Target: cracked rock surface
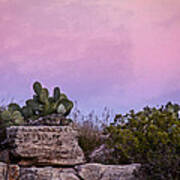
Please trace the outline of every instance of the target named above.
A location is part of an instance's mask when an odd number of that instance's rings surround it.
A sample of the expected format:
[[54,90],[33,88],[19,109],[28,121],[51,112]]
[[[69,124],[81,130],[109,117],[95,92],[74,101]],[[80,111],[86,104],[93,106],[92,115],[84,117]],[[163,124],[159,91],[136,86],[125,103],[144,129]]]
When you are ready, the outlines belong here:
[[69,126],[13,126],[8,128],[7,129],[7,137],[8,141],[12,148],[10,152],[12,156],[15,160],[17,159],[19,165],[25,165],[23,166],[32,165],[55,165],[70,166],[84,163],[85,161],[84,154],[81,148],[79,147],[77,139],[77,132],[73,130],[73,128]]
[[0,151],[0,162],[0,172],[0,180],[134,180],[136,179],[133,174],[133,170],[138,170],[141,164],[119,165],[106,165],[95,163],[86,163],[83,151],[78,144],[77,135],[77,131],[71,126],[48,126],[40,125],[38,126],[12,126],[6,129],[7,138],[5,141],[6,148]]
[[139,164],[123,165],[111,165],[93,164],[89,164],[79,165],[71,168],[57,167],[49,167],[51,166],[45,167],[21,167],[17,165],[12,165],[8,166],[8,165],[4,163],[0,163],[0,179],[3,180],[56,180],[134,180],[136,179],[133,174],[133,171],[138,169],[140,166]]

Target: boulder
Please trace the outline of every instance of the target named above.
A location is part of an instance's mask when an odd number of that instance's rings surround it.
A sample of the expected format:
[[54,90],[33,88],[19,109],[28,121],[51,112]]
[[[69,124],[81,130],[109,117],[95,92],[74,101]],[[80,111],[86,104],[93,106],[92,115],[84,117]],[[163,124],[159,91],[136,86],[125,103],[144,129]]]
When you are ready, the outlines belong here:
[[72,127],[68,126],[12,126],[8,128],[6,133],[7,135],[8,142],[12,149],[10,151],[10,157],[13,161],[18,163],[20,165],[52,165],[71,166],[84,163],[85,161],[84,155],[81,149],[78,144],[77,137],[77,132]]
[[3,150],[0,150],[0,162],[6,162],[6,163],[10,162],[9,154],[9,150],[7,149]]
[[28,167],[21,166],[21,167],[17,165],[8,165],[4,163],[0,163],[0,180],[134,180],[136,179],[133,173],[134,170],[138,170],[140,166],[140,164],[120,165],[105,165],[93,163],[91,164],[78,165],[74,167],[53,167],[49,166],[39,167],[34,166]]
[[35,167],[23,168],[23,166],[20,170],[20,175],[19,179],[22,180],[51,180],[53,178],[53,174],[54,172],[52,167],[37,168]]
[[[48,124],[49,122],[44,120],[37,121],[37,126],[13,126],[6,128],[6,139],[0,144],[3,144],[3,148],[1,148],[0,155],[0,161],[5,161],[0,163],[0,180],[134,180],[136,179],[133,173],[136,170],[140,169],[140,164],[120,165],[106,165],[95,163],[85,163],[85,158],[83,152],[79,146],[77,138],[78,136],[77,130],[72,125],[56,126],[46,126],[41,124],[43,123]],[[105,162],[104,156],[109,159],[108,155],[111,154],[111,150],[108,150],[104,144],[101,147],[92,153],[91,159],[100,159]],[[59,121],[54,120],[54,124],[59,123]]]
[[89,180],[134,180],[136,179],[133,173],[135,171],[133,170],[138,170],[139,167],[140,169],[140,164],[121,165],[105,165],[93,163],[92,164],[88,164],[82,165],[76,167],[79,175],[82,178],[80,179]]
[[109,162],[110,161],[112,157],[113,149],[109,149],[105,144],[102,144],[102,145],[93,151],[89,156],[89,161],[92,163],[102,163],[102,164],[106,162]]
[[76,175],[76,173],[74,169],[70,168],[64,168],[66,169],[60,168],[55,168],[49,167],[39,168],[35,167],[25,168],[22,167],[20,171],[20,175],[19,179],[22,180],[80,180]]

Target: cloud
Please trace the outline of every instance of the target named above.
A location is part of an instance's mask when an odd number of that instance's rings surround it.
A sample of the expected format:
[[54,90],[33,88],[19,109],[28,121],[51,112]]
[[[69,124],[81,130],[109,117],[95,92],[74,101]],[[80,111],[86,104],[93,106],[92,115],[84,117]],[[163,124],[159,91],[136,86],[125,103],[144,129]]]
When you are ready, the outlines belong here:
[[[21,94],[29,93],[26,87],[29,87],[35,79],[39,79],[49,87],[53,86],[54,84],[61,85],[72,94],[73,97],[76,97],[87,106],[100,104],[111,104],[117,107],[122,106],[126,107],[130,104],[142,104],[153,99],[161,100],[163,95],[165,96],[176,90],[180,89],[178,82],[180,59],[179,51],[180,43],[178,35],[180,28],[178,20],[179,14],[179,1],[162,0],[145,2],[141,0],[112,1],[106,0],[99,1],[95,0],[90,1],[74,0],[46,0],[34,0],[26,2],[22,0],[14,0],[13,2],[7,1],[0,1],[0,56],[1,84],[2,82],[1,92],[6,89],[10,92],[16,91],[20,98]],[[9,80],[13,82],[8,84]]]

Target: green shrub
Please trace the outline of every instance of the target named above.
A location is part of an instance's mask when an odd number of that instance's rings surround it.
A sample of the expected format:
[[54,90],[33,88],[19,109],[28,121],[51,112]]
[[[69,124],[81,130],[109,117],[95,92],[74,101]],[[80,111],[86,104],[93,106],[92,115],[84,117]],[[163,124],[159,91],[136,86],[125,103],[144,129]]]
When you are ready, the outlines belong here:
[[21,110],[20,106],[14,103],[12,103],[10,104],[0,112],[0,128],[4,128],[8,126],[15,125],[19,125],[24,123],[24,118],[21,112]]
[[178,116],[178,112],[180,109],[180,105],[168,103],[166,106],[162,106],[159,108],[153,108],[145,107],[142,111],[135,113],[133,110],[129,113],[124,116],[120,114],[115,117],[114,121],[106,130],[107,133],[110,134],[107,144],[109,148],[113,148],[116,155],[114,158],[114,162],[118,164],[122,164],[137,162],[143,164],[140,171],[137,175],[144,178],[146,174],[147,178],[146,179],[180,179],[180,120]]

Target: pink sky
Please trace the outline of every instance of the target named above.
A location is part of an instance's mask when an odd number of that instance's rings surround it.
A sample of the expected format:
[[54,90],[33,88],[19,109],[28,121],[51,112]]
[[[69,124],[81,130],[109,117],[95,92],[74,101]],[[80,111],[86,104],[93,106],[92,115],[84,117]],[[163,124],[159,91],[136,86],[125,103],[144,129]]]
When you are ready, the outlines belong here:
[[31,96],[32,92],[31,86],[34,81],[38,80],[51,89],[56,85],[60,86],[62,91],[66,92],[73,101],[77,100],[81,109],[87,111],[92,109],[99,110],[106,106],[111,107],[117,112],[127,111],[131,108],[141,108],[146,105],[155,105],[165,103],[169,101],[179,102],[180,96],[180,0],[174,0],[101,0],[33,0],[29,1],[19,0],[0,0],[0,79],[1,83],[0,90],[0,98],[10,99],[13,97],[19,102]]

